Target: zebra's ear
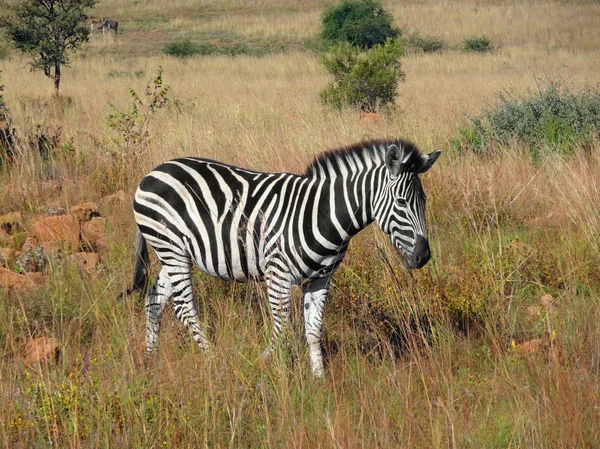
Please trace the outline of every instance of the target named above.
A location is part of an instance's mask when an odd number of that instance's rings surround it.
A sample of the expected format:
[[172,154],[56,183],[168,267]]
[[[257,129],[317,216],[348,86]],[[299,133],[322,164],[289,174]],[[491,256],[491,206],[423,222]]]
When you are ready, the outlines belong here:
[[396,145],[390,145],[387,149],[385,156],[385,162],[391,179],[395,178],[399,175],[403,161],[403,151]]
[[430,169],[436,161],[441,154],[441,150],[437,150],[427,155],[421,155],[421,162],[418,166],[416,170],[417,173],[424,173]]

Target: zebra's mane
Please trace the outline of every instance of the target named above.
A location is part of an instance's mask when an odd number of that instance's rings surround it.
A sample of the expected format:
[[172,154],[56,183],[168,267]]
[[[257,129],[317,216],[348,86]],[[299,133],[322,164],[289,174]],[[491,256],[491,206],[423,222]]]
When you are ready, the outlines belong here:
[[418,148],[410,141],[399,139],[378,139],[374,140],[370,140],[324,152],[316,156],[312,163],[308,166],[305,172],[305,176],[310,177],[318,175],[320,167],[326,167],[328,162],[334,162],[341,159],[346,160],[356,155],[364,160],[365,157],[376,158],[376,153],[380,153],[378,159],[385,160],[385,151],[391,145],[395,145],[404,151],[404,161],[403,163],[404,171],[413,171],[415,164],[421,160],[421,154]]

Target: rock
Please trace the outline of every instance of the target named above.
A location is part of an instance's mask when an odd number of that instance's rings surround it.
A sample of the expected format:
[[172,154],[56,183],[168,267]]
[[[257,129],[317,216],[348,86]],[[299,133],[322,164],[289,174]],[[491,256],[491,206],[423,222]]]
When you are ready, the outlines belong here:
[[21,250],[24,251],[33,251],[40,247],[40,244],[34,237],[28,236],[27,237],[22,246],[21,245]]
[[39,337],[30,339],[25,343],[23,362],[28,365],[45,361],[45,362],[52,361],[58,361],[60,354],[60,343],[54,337]]
[[34,222],[31,227],[32,234],[41,242],[54,242],[65,248],[74,249],[78,248],[80,235],[79,226],[74,217],[70,215],[60,215],[58,216],[44,217]]
[[90,248],[95,251],[106,251],[108,248],[108,243],[106,235],[107,218],[97,217],[83,224],[81,232],[82,242],[82,246]]
[[[24,272],[28,273],[33,272],[37,272],[43,269],[44,265],[43,260],[44,260],[43,249],[39,254],[29,253],[22,253],[17,257],[16,262],[16,266]],[[41,259],[41,264],[37,261]]]
[[78,266],[78,268],[90,274],[94,271],[99,261],[99,256],[97,253],[83,252],[77,252],[66,258]]
[[25,273],[42,271],[46,265],[46,256],[43,247],[38,243],[36,239],[32,237],[28,237],[22,246],[20,253],[16,258],[16,265]]
[[55,259],[60,259],[63,255],[61,248],[61,245],[57,242],[50,241],[48,242],[42,242],[40,245],[42,248],[47,259],[51,260]]
[[13,234],[23,229],[23,217],[21,212],[11,212],[0,217],[0,227],[9,234]]
[[98,211],[98,204],[91,202],[85,202],[74,206],[70,209],[70,213],[80,222],[86,222],[90,220],[93,216],[97,215]]
[[45,215],[52,216],[56,216],[63,215],[67,212],[64,206],[60,204],[56,204],[54,205],[49,205],[41,207],[40,209]]
[[4,267],[8,267],[14,262],[15,258],[15,251],[11,248],[0,248],[0,266]]
[[369,122],[374,123],[379,121],[381,116],[377,113],[370,113],[362,111],[361,112],[361,121],[364,122]]
[[35,286],[35,282],[32,278],[12,271],[6,268],[0,267],[0,287],[4,287],[10,289],[16,289],[31,288]]
[[103,198],[100,202],[99,208],[102,215],[110,215],[110,213],[116,209],[122,208],[127,202],[125,193],[122,189],[116,192],[116,193]]
[[47,277],[42,274],[44,273],[38,272],[32,272],[25,275],[28,279],[31,287],[37,286],[42,284],[46,282],[47,278]]

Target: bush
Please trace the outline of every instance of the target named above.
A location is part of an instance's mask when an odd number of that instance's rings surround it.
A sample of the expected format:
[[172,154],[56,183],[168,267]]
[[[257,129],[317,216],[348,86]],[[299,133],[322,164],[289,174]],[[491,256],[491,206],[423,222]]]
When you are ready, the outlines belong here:
[[232,56],[245,55],[258,57],[283,51],[285,50],[285,46],[281,45],[267,45],[260,47],[256,47],[243,43],[236,43],[229,45],[219,46],[209,43],[195,43],[188,40],[169,43],[163,47],[163,53],[172,56],[183,58],[195,56],[216,55]]
[[455,145],[460,148],[471,148],[479,152],[497,146],[505,147],[514,145],[526,147],[533,156],[538,156],[541,148],[566,153],[577,147],[587,146],[600,136],[600,89],[587,86],[579,92],[573,92],[560,80],[543,81],[535,92],[528,90],[525,95],[517,95],[509,93],[498,94],[498,104],[483,110],[479,117],[471,118],[472,126],[462,129],[455,141]]
[[199,53],[200,51],[197,44],[193,43],[189,40],[174,42],[168,43],[164,46],[162,52],[167,55],[172,56],[183,58],[193,56]]
[[421,37],[418,33],[414,33],[408,38],[407,44],[411,47],[419,49],[426,53],[431,53],[439,51],[445,48],[446,44],[443,40],[436,36],[430,37]]
[[404,77],[399,60],[403,53],[403,49],[399,41],[389,39],[382,45],[377,45],[366,52],[362,52],[348,42],[332,47],[331,52],[323,56],[323,63],[327,71],[335,78],[328,88],[321,92],[321,98],[324,104],[328,104],[338,109],[348,106],[356,106],[365,111],[372,112],[376,110],[381,106],[394,102],[398,83]]
[[10,56],[10,47],[6,44],[0,42],[0,60],[5,60],[9,58]]
[[400,35],[400,31],[392,25],[392,16],[383,10],[380,2],[376,0],[344,0],[339,4],[330,6],[325,9],[322,18],[321,38],[326,43],[332,45],[345,42],[362,49],[369,49],[376,45],[382,45],[390,38],[395,38]]
[[471,52],[490,52],[493,48],[490,39],[485,36],[479,37],[474,37],[463,40],[463,50]]

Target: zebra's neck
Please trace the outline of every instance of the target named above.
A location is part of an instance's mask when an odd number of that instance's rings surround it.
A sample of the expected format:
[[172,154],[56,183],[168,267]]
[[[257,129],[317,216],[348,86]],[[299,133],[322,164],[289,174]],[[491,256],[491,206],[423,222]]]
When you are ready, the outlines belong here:
[[385,148],[376,142],[346,149],[326,153],[313,162],[306,172],[306,177],[316,180],[318,188],[315,192],[320,211],[329,210],[332,220],[329,238],[346,242],[354,235],[374,221],[373,205],[376,200],[375,195],[384,179],[385,173],[385,164],[384,160]]

